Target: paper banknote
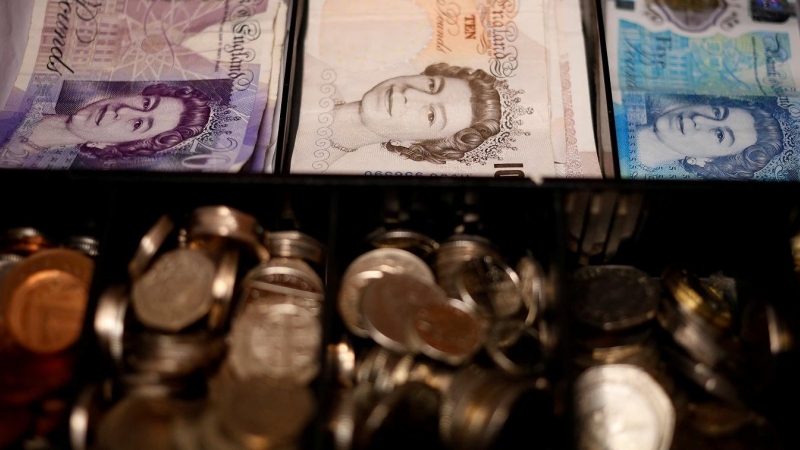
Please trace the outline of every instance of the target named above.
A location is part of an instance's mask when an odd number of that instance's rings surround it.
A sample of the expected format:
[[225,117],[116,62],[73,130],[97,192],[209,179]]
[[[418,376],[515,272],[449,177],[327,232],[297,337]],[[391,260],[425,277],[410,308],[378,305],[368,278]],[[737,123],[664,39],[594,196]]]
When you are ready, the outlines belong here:
[[75,0],[36,0],[24,61],[0,118],[0,167],[59,169],[75,168],[180,171],[237,171],[246,165],[252,154],[266,104],[271,65],[273,29],[278,2],[266,0],[118,0],[91,1]]
[[694,1],[660,0],[633,1],[611,0],[605,3],[604,18],[620,172],[622,176],[634,178],[722,178],[780,180],[797,180],[796,142],[800,136],[798,128],[797,89],[800,78],[800,25],[791,5],[779,1],[711,0]]
[[274,165],[275,159],[278,122],[280,112],[278,108],[279,96],[283,90],[283,75],[284,61],[286,56],[285,47],[288,13],[292,0],[280,0],[279,6],[274,26],[275,37],[273,43],[270,82],[268,91],[267,104],[259,130],[252,162],[253,171],[259,171],[265,173],[274,173],[275,169]]
[[549,58],[545,6],[546,2],[510,0],[310,0],[303,64],[303,81],[300,120],[291,157],[291,173],[427,176],[493,176],[504,177],[599,176],[600,172],[592,137],[585,146],[571,145],[563,152],[551,142],[551,87],[549,66],[560,58]]

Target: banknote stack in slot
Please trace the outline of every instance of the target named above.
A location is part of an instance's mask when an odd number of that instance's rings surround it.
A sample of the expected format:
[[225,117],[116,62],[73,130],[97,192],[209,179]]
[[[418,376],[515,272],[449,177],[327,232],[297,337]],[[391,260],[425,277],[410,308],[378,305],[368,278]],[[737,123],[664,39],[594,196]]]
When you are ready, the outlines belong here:
[[308,25],[304,41],[302,89],[299,123],[291,152],[291,173],[417,176],[574,177],[600,177],[594,140],[584,44],[578,0],[525,1],[465,0],[384,1],[356,0],[311,0],[308,9]]
[[115,450],[151,448],[196,450],[305,448],[305,429],[317,412],[317,399],[310,386],[320,371],[323,283],[317,271],[326,256],[321,243],[297,230],[266,232],[252,215],[224,206],[199,207],[180,222],[163,215],[143,237],[128,266],[129,283],[109,286],[100,297],[93,323],[95,337],[106,358],[101,371],[85,386],[71,410],[69,433],[73,449]]
[[72,236],[60,242],[47,237],[36,229],[27,227],[7,230],[0,234],[0,448],[21,448],[22,441],[29,447],[46,448],[52,437],[62,425],[69,413],[70,389],[78,356],[78,345],[89,300],[89,288],[94,270],[94,259],[98,254],[98,241],[88,236]]
[[13,34],[3,44],[10,55],[16,50],[19,67],[13,63],[0,70],[0,108],[0,168],[136,170],[160,171],[271,172],[274,166],[277,133],[273,133],[284,89],[287,28],[293,13],[294,0],[197,0],[163,1],[108,0],[104,1],[12,0],[0,5],[0,14],[20,19],[32,10],[29,28],[14,22]]
[[800,160],[797,156],[800,114],[800,97],[797,93],[800,44],[800,26],[797,1],[699,0],[682,1],[660,0],[604,0],[602,4],[608,62],[608,73],[613,101],[613,121],[620,174],[624,177],[644,179],[745,179],[786,181],[800,179]]

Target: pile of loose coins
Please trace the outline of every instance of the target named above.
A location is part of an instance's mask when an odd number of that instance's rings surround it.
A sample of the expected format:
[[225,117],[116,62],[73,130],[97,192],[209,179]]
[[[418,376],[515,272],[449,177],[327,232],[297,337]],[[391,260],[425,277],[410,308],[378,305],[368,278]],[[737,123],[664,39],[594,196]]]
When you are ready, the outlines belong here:
[[328,356],[341,389],[337,392],[329,423],[335,449],[439,448],[466,449],[508,448],[510,439],[523,437],[530,422],[543,426],[536,439],[546,447],[554,416],[551,387],[546,376],[549,356],[557,339],[545,294],[547,282],[541,266],[530,256],[522,257],[513,270],[491,242],[480,236],[460,234],[439,243],[413,230],[397,229],[371,235],[368,239],[373,248],[353,260],[343,274],[337,301],[338,313],[351,336],[328,348]]
[[773,380],[776,359],[790,350],[791,336],[771,305],[750,303],[744,307],[738,301],[735,280],[718,275],[701,279],[683,270],[668,267],[660,277],[653,278],[632,266],[589,266],[576,270],[569,279],[569,305],[574,323],[571,329],[574,338],[573,363],[581,371],[574,386],[577,442],[579,449],[612,449],[665,450],[672,448],[712,449],[780,449],[779,439],[768,420],[755,412],[750,404]]
[[325,286],[317,272],[326,256],[322,244],[299,231],[265,231],[254,217],[223,205],[196,208],[179,227],[169,216],[162,216],[143,237],[128,267],[130,284],[108,288],[100,298],[94,324],[97,338],[114,369],[114,376],[101,386],[88,389],[73,408],[72,418],[93,418],[73,421],[78,425],[70,429],[73,448],[114,450],[135,449],[220,450],[234,449],[255,450],[298,448],[303,443],[305,429],[316,413],[316,400],[308,385],[319,373],[321,338],[320,314]]
[[68,413],[67,388],[72,379],[77,343],[81,335],[94,266],[99,244],[95,239],[87,236],[72,236],[60,243],[53,242],[34,228],[15,228],[0,234],[0,449],[26,442],[46,442],[49,435],[60,426]]

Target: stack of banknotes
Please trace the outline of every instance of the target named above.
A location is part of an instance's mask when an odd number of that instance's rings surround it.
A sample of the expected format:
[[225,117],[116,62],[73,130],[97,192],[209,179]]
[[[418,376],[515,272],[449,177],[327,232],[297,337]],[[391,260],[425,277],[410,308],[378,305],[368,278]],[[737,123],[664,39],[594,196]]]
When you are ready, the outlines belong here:
[[303,54],[302,91],[298,125],[289,157],[291,173],[411,176],[479,176],[543,178],[548,177],[600,177],[593,130],[580,0],[310,0]]
[[[0,72],[0,167],[72,169],[245,172],[427,176],[565,177],[599,177],[600,171],[596,150],[579,0],[9,0],[2,6],[20,17],[9,34],[22,49],[8,58],[20,60]],[[285,50],[293,44],[287,37],[287,17],[295,13],[296,2],[307,12],[307,30],[300,43],[292,101],[279,102],[287,80]],[[291,130],[279,129],[281,103],[296,109],[282,114],[296,119]],[[276,138],[280,132],[288,144],[276,150]]]
[[294,0],[4,0],[0,6],[3,66],[0,73],[0,168],[147,170],[158,171],[261,172],[273,170],[276,133],[274,123],[282,89],[288,18],[293,11]]
[[613,116],[620,174],[626,178],[800,180],[800,98],[797,89],[800,78],[800,24],[797,17],[798,3],[785,0],[602,0],[610,81],[613,100]]

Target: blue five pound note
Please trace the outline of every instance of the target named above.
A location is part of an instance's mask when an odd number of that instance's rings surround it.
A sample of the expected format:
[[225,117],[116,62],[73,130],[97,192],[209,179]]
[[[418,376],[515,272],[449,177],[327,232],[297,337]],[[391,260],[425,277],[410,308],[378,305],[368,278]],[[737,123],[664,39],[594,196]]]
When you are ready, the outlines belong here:
[[749,179],[783,181],[800,181],[800,155],[797,150],[800,137],[800,97],[752,96],[714,96],[624,92],[621,104],[614,104],[615,120],[621,176],[625,178],[716,179]]

